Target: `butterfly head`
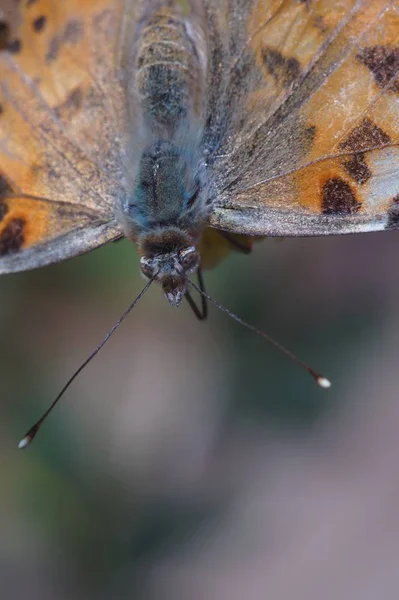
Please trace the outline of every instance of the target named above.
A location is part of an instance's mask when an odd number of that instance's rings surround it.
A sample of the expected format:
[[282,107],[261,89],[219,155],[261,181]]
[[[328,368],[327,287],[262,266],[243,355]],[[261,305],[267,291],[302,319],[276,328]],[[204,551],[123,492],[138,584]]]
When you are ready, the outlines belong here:
[[197,271],[200,263],[200,256],[195,246],[186,234],[174,231],[167,230],[156,235],[152,234],[146,238],[142,246],[143,255],[141,256],[140,263],[141,270],[145,277],[152,278],[160,283],[163,289],[165,297],[172,306],[178,306],[186,294],[189,275]]

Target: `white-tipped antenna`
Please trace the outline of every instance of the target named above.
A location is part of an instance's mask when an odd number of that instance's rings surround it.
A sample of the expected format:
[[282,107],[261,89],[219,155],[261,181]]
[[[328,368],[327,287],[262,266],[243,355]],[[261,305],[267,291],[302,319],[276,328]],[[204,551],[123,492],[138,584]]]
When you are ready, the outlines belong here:
[[22,438],[18,445],[18,449],[22,449],[29,445],[30,441],[34,438],[30,438],[26,435],[23,439]]
[[294,354],[274,339],[269,335],[246,322],[234,313],[219,303],[206,293],[205,291],[189,280],[189,282],[194,289],[220,310],[242,325],[256,334],[264,338],[278,350],[308,372],[319,386],[326,389],[331,387],[331,382],[323,375],[317,372],[307,364],[302,361]]
[[318,385],[323,388],[327,389],[331,387],[331,381],[325,377],[323,376],[318,376],[317,381]]
[[67,382],[58,395],[49,407],[43,414],[39,420],[33,425],[19,443],[17,448],[22,449],[27,447],[33,440],[38,432],[39,428],[75,379],[86,366],[97,354],[116,330],[121,324],[135,306],[136,306],[153,282],[156,276],[156,273],[148,282],[132,303],[129,306],[109,331],[101,342],[89,356],[74,373]]

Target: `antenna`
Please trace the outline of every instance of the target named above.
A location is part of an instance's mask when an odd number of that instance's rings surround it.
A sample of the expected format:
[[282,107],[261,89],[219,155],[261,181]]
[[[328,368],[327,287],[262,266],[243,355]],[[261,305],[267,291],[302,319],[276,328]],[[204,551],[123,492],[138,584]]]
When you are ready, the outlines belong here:
[[331,387],[331,383],[329,379],[317,372],[307,364],[299,359],[298,357],[266,333],[258,329],[254,326],[248,323],[231,311],[219,303],[210,296],[202,289],[190,280],[188,281],[194,289],[220,310],[230,316],[234,320],[256,334],[264,338],[283,354],[309,373],[319,386],[326,389]]
[[75,379],[80,373],[91,361],[98,353],[135,306],[136,306],[153,282],[156,276],[155,273],[142,290],[117,321],[108,332],[104,338],[100,343],[91,353],[88,357],[73,374],[52,403],[39,419],[28,431],[18,444],[18,448],[22,449],[28,446],[33,441],[41,426],[51,412]]

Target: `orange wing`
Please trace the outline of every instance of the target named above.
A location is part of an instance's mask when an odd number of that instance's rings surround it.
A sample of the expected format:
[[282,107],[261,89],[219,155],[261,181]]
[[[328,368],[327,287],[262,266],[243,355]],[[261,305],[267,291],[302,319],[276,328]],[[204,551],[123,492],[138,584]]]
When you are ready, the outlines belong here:
[[211,190],[214,210],[209,221],[213,226],[237,233],[279,235],[325,235],[398,227],[399,216],[399,0],[354,0],[298,2],[294,0],[257,0],[240,3],[236,0],[229,0],[230,15],[239,14],[246,23],[245,34],[233,31],[232,54],[225,68],[225,95],[218,93],[228,115],[229,134],[218,148],[214,159]]
[[0,273],[31,268],[66,258],[89,250],[121,235],[121,230],[115,221],[115,204],[125,193],[122,174],[125,124],[124,97],[116,72],[114,59],[119,29],[124,7],[124,0],[84,0],[20,2],[2,0],[0,27]]

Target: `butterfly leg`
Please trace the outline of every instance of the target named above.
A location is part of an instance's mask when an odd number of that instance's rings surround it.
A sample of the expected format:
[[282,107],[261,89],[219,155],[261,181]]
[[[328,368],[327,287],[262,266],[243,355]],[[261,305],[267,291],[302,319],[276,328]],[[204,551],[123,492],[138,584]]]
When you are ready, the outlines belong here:
[[219,230],[218,233],[227,240],[234,249],[235,250],[241,252],[245,254],[248,254],[252,252],[252,243],[251,245],[247,245],[239,240],[236,235],[232,235],[229,233],[225,231]]
[[[191,295],[189,291],[186,291],[185,297],[187,300],[196,317],[200,320],[206,320],[208,313],[208,309],[207,300],[205,296],[201,295],[201,308],[199,308],[194,300]],[[205,291],[205,287],[202,272],[199,267],[198,272],[197,271],[199,287],[201,291]]]

